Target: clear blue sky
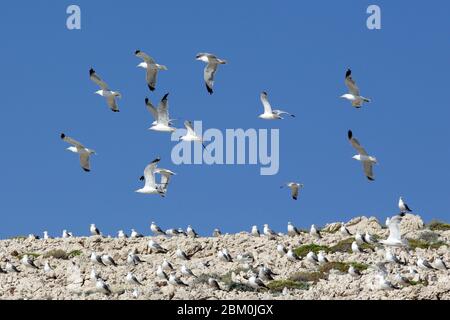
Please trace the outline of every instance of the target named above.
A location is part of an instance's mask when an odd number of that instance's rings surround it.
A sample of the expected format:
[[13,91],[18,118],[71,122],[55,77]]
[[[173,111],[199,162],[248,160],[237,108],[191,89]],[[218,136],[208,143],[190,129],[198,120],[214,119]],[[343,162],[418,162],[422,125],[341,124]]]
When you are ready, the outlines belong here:
[[[54,235],[60,235],[62,229],[68,229],[79,235],[88,233],[89,223],[96,223],[104,233],[115,235],[117,230],[134,228],[149,234],[149,224],[154,219],[162,228],[194,226],[200,234],[209,235],[216,226],[226,233],[247,230],[254,224],[269,223],[275,231],[285,231],[288,220],[302,227],[346,220],[359,215],[374,215],[382,220],[396,212],[398,197],[403,195],[411,207],[427,221],[434,218],[450,221],[449,172],[450,150],[448,141],[450,112],[447,96],[450,71],[450,4],[442,0],[419,4],[413,1],[261,1],[257,3],[238,1],[195,3],[188,1],[47,1],[10,1],[3,3],[0,13],[1,37],[0,81],[1,95],[0,135],[2,144],[0,191],[1,238],[47,230]],[[204,127],[225,128],[280,128],[280,170],[277,176],[259,176],[259,166],[174,166],[170,160],[171,144],[169,135],[147,131],[152,119],[142,103],[147,95],[155,102],[169,91],[171,114],[176,119],[203,120]],[[144,166],[159,154],[162,158],[161,166],[177,171],[166,199],[136,194]],[[350,128],[369,152],[381,162],[375,169],[376,181],[370,184],[363,175],[360,164],[353,160],[354,151],[345,137]],[[114,88],[122,92],[121,114],[111,113],[101,97],[93,94],[97,89],[87,75],[91,66]],[[229,61],[217,73],[214,96],[207,95],[202,79],[203,63],[194,60],[197,52],[211,52]],[[170,70],[160,74],[156,92],[151,94],[145,85],[144,70],[135,67],[141,61],[132,54],[137,48],[147,52]],[[88,175],[80,169],[76,155],[64,150],[68,146],[59,139],[60,132],[64,132],[99,152],[92,160],[92,172]],[[350,66],[363,94],[374,101],[359,111],[337,97],[346,92],[343,80],[346,68]],[[267,89],[272,103],[296,114],[297,119],[268,123],[256,117],[262,110],[258,93]],[[82,31],[66,30],[66,7],[74,2],[82,9]],[[382,30],[372,32],[366,28],[366,7],[377,3],[382,9]],[[298,201],[291,201],[288,190],[279,190],[280,183],[295,179],[306,185]]]

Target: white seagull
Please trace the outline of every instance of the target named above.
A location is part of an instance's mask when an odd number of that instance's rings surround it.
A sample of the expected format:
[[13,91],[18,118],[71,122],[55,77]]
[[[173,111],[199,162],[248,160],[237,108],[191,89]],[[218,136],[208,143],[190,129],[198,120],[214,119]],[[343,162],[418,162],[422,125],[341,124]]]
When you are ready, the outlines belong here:
[[406,213],[411,212],[411,210],[408,206],[404,201],[402,197],[399,198],[398,206],[400,210],[401,213]]
[[217,290],[221,290],[221,289],[216,279],[212,278],[209,278],[208,280],[208,284],[212,289]]
[[287,231],[289,236],[293,237],[294,236],[300,235],[300,233],[298,229],[290,222],[288,222]]
[[260,118],[266,120],[278,120],[285,119],[281,116],[284,114],[288,115],[292,117],[295,117],[295,115],[289,113],[281,110],[272,110],[272,108],[268,100],[268,97],[267,92],[263,91],[260,95],[260,99],[263,105],[264,109],[264,113],[258,116]]
[[318,263],[321,265],[323,265],[329,262],[329,261],[326,257],[324,252],[323,251],[319,251],[318,256],[317,254]]
[[131,232],[130,237],[133,238],[142,238],[143,236],[142,234],[138,233],[135,229],[131,229]]
[[272,230],[270,228],[268,225],[269,224],[264,224],[264,228],[263,229],[264,235],[265,235],[270,238],[273,237],[278,237],[278,234],[276,233]]
[[154,91],[156,87],[157,75],[159,70],[167,70],[167,66],[157,64],[152,57],[145,53],[140,50],[136,50],[135,53],[136,56],[144,60],[145,61],[141,63],[136,67],[140,67],[146,69],[146,79],[148,86],[148,88],[152,91]]
[[169,108],[168,97],[169,93],[166,93],[162,99],[157,108],[154,107],[148,98],[145,98],[145,103],[148,111],[153,115],[154,121],[149,129],[150,130],[162,132],[173,132],[177,129],[171,126],[171,121],[172,121],[169,117]]
[[150,228],[152,232],[156,235],[166,235],[166,233],[158,226],[157,226],[155,222],[151,222],[151,224]]
[[20,273],[20,271],[8,260],[7,259],[5,267],[5,271],[8,273]]
[[160,245],[154,241],[153,240],[149,240],[148,244],[148,248],[150,248],[153,252],[153,250],[157,253],[167,253],[168,251],[168,250],[164,248]]
[[431,265],[427,260],[420,257],[419,257],[417,261],[417,265],[420,269],[427,270],[436,270],[436,268]]
[[373,166],[373,164],[377,164],[378,163],[376,158],[372,156],[369,156],[365,149],[362,147],[358,140],[354,137],[353,138],[353,134],[351,130],[349,130],[348,133],[348,138],[352,146],[357,150],[358,154],[352,157],[352,158],[361,162],[362,162],[365,175],[370,181],[374,181]]
[[22,257],[21,262],[22,264],[28,268],[37,269],[39,268],[34,264],[33,258],[32,260],[27,254],[26,254]]
[[91,68],[89,72],[90,75],[90,79],[99,86],[100,86],[101,90],[96,91],[95,93],[103,97],[105,97],[108,105],[113,112],[119,112],[119,108],[116,101],[116,97],[119,98],[123,97],[119,94],[121,93],[110,90],[107,84],[96,74],[95,70]]
[[402,237],[400,231],[400,223],[402,219],[402,217],[406,214],[402,213],[400,214],[395,216],[391,218],[390,218],[388,226],[389,230],[389,235],[388,239],[384,240],[379,240],[380,243],[386,246],[403,247],[407,247],[408,243],[406,239],[402,239]]
[[289,249],[286,255],[286,256],[289,261],[293,261],[293,262],[301,260],[295,252],[291,249]]
[[221,231],[217,228],[215,229],[214,230],[212,236],[214,237],[218,237],[222,235]]
[[89,149],[84,146],[79,142],[67,136],[63,133],[60,136],[62,140],[72,145],[72,146],[67,148],[68,151],[79,154],[80,160],[80,164],[83,170],[87,172],[90,172],[90,156],[96,154],[94,150],[90,149]]
[[260,235],[260,233],[257,226],[255,224],[253,227],[252,225],[251,234],[252,236],[259,237]]
[[358,245],[363,245],[361,244],[367,243],[367,242],[363,236],[361,235],[359,231],[358,230],[355,234],[355,240]]
[[170,262],[165,259],[164,259],[162,264],[161,265],[163,270],[168,271],[173,271],[174,269],[174,268]]
[[341,98],[351,101],[352,105],[356,108],[360,108],[363,104],[365,102],[370,102],[370,99],[360,96],[360,91],[356,84],[351,75],[352,73],[350,69],[349,68],[346,72],[345,79],[345,83],[349,91],[349,93],[342,95]]
[[394,285],[389,281],[385,278],[385,275],[380,273],[375,276],[378,278],[378,288],[382,290],[389,290],[398,289],[400,288]]
[[248,282],[249,286],[256,290],[263,288],[268,289],[268,287],[263,283],[261,279],[254,275],[253,275],[249,278]]
[[359,270],[357,269],[352,265],[351,264],[348,270],[348,274],[352,275],[351,276],[356,278],[357,277],[361,276],[361,274]]
[[187,287],[188,285],[182,281],[182,280],[177,277],[175,273],[171,273],[168,280],[169,284],[173,285],[174,286],[183,286]]
[[191,225],[188,225],[187,229],[186,230],[188,236],[195,238],[199,237],[199,236],[195,230],[193,229]]
[[124,233],[124,232],[123,230],[119,230],[118,233],[118,238],[120,239],[124,239],[129,237]]
[[62,233],[62,238],[68,238],[73,237],[73,234],[64,229]]
[[287,250],[283,244],[278,244],[277,247],[277,251],[281,257],[282,256],[283,256],[287,254]]
[[318,259],[317,255],[312,251],[311,251],[307,253],[306,259],[307,261],[315,265],[316,264],[319,262]]
[[159,265],[157,268],[156,273],[157,277],[163,280],[169,280],[168,276],[167,275],[163,270],[161,266]]
[[[304,185],[299,183],[294,182],[290,182],[285,185],[290,188],[291,192],[291,195],[292,199],[297,200],[297,198],[298,200],[299,190],[304,187]],[[282,188],[284,188],[284,186],[279,187]]]
[[341,235],[346,236],[350,236],[352,235],[343,222],[341,224],[340,231]]
[[183,275],[187,276],[191,276],[197,278],[197,276],[187,267],[184,264],[182,265],[180,270]]
[[149,165],[147,165],[144,171],[144,175],[140,179],[141,181],[145,181],[145,183],[144,187],[135,191],[135,192],[143,194],[158,194],[163,197],[164,197],[165,193],[164,189],[161,185],[156,183],[155,175],[157,168],[157,164],[160,160],[160,158],[156,158],[156,159],[152,161]]
[[100,265],[105,266],[104,261],[103,263],[102,258],[101,256],[96,254],[95,252],[91,252],[90,260],[95,264],[96,264]]
[[433,266],[435,269],[442,270],[447,270],[448,268],[442,259],[442,258],[438,257],[440,258],[435,258],[433,262]]
[[96,287],[98,291],[107,295],[113,294],[110,288],[103,280],[104,279],[98,278],[96,282]]
[[389,247],[385,249],[385,261],[389,263],[401,264],[404,265],[405,263],[399,260],[397,256],[391,251]]
[[98,228],[97,228],[95,224],[91,224],[90,227],[90,232],[92,236],[96,236],[101,235],[101,233]]
[[215,55],[207,53],[198,53],[196,56],[196,60],[202,61],[206,63],[208,63],[207,64],[204,70],[204,79],[207,90],[209,94],[213,94],[214,77],[217,70],[219,64],[224,64],[228,63],[224,60],[217,58]]
[[319,230],[318,230],[314,224],[313,224],[310,229],[310,235],[314,237],[319,239],[322,238],[322,237]]
[[206,149],[206,147],[203,142],[203,138],[196,134],[194,130],[192,122],[188,120],[187,119],[184,123],[184,125],[187,130],[187,131],[185,135],[180,137],[179,140],[181,141],[185,141],[189,142],[191,141],[198,142],[202,143],[203,148]]
[[355,253],[360,253],[362,252],[358,245],[356,241],[354,241],[353,243],[352,241],[351,248],[352,252]]
[[137,278],[130,272],[129,271],[126,277],[126,281],[130,284],[134,285],[138,285],[141,286],[142,284],[143,283],[139,282]]
[[145,261],[141,260],[139,256],[133,252],[130,252],[127,257],[127,262],[128,264],[136,266],[137,265],[140,263],[144,262]]
[[114,260],[110,255],[106,254],[105,254],[101,256],[101,259],[104,265],[108,265],[117,266],[116,262]]
[[190,258],[185,252],[180,249],[177,249],[176,252],[177,257],[181,259],[182,260],[190,260]]
[[49,237],[48,231],[44,231],[43,234],[43,239],[46,240],[53,239],[50,235]]

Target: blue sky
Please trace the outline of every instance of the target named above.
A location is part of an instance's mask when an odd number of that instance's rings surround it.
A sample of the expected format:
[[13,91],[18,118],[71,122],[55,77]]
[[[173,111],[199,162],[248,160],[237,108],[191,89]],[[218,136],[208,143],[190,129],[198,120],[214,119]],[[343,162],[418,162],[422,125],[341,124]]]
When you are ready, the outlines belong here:
[[[46,1],[7,1],[0,12],[2,39],[0,67],[1,108],[0,131],[2,146],[0,190],[1,238],[45,231],[58,236],[63,228],[80,235],[88,233],[89,223],[95,223],[107,234],[116,234],[117,230],[134,228],[149,234],[149,223],[154,220],[163,228],[193,226],[200,234],[209,235],[216,226],[224,232],[249,230],[251,225],[269,223],[275,231],[285,231],[288,220],[302,227],[334,221],[345,221],[359,215],[374,215],[382,220],[397,212],[398,196],[403,195],[411,207],[427,221],[433,218],[450,220],[448,191],[450,151],[448,144],[450,110],[445,96],[448,88],[450,35],[449,2],[435,1],[419,4],[409,1],[259,1],[258,5],[242,1],[212,2],[208,5],[183,1]],[[202,120],[204,128],[280,128],[280,172],[274,176],[259,176],[259,166],[172,165],[170,158],[173,143],[168,135],[147,131],[152,121],[143,104],[145,96],[157,101],[169,91],[171,114],[176,119]],[[144,166],[158,155],[162,158],[161,165],[177,172],[166,199],[136,194]],[[377,157],[380,163],[375,169],[376,181],[370,184],[363,175],[360,164],[353,160],[354,151],[345,138],[350,128],[369,152]],[[112,86],[123,94],[120,114],[110,112],[102,98],[93,94],[97,89],[87,75],[91,66]],[[217,72],[214,95],[208,96],[202,80],[203,63],[194,60],[197,52],[211,52],[229,61]],[[156,92],[150,93],[145,85],[144,70],[135,67],[141,61],[132,54],[140,48],[170,69],[160,74]],[[99,152],[92,160],[92,172],[88,175],[79,168],[77,156],[64,150],[68,146],[58,138],[62,131]],[[359,111],[337,97],[347,91],[342,79],[348,66],[363,93],[374,101]],[[268,122],[256,118],[262,111],[258,93],[267,89],[272,104],[293,112],[298,118],[279,122]],[[82,31],[69,31],[66,27],[66,8],[71,4],[80,5],[82,12]],[[382,30],[371,31],[366,28],[366,10],[369,4],[378,4],[382,11]],[[288,191],[278,189],[282,182],[296,180],[306,184],[298,201],[290,200]]]

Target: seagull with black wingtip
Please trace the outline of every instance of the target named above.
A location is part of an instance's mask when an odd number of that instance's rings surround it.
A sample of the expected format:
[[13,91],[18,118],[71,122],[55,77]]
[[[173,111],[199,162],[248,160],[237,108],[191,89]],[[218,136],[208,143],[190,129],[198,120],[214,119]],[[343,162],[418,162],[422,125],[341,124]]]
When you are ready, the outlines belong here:
[[226,61],[218,58],[214,55],[209,53],[198,53],[196,56],[196,60],[202,61],[206,63],[208,63],[207,64],[204,70],[204,79],[207,90],[210,95],[214,94],[213,93],[214,77],[217,70],[219,64],[225,64],[228,62]]
[[122,97],[120,93],[110,90],[108,85],[97,75],[96,71],[92,68],[91,68],[89,72],[90,76],[90,79],[101,88],[101,89],[95,92],[97,94],[105,98],[110,109],[114,112],[119,112],[119,108],[117,104],[116,98],[120,98]]
[[373,164],[377,164],[377,159],[374,157],[369,155],[359,142],[353,135],[352,131],[350,129],[348,132],[348,138],[352,146],[357,150],[358,154],[352,157],[354,159],[361,162],[363,165],[364,172],[368,180],[372,181],[376,180],[374,179],[373,168]]
[[136,50],[134,55],[144,60],[144,62],[142,62],[136,67],[140,67],[146,69],[146,79],[148,87],[150,91],[154,91],[156,87],[157,75],[159,70],[168,70],[166,66],[157,64],[152,57],[145,53],[140,50]]
[[345,77],[345,84],[347,87],[349,91],[349,93],[342,95],[341,98],[345,99],[351,102],[353,107],[357,108],[361,108],[364,102],[365,102],[369,103],[371,100],[360,95],[360,91],[358,87],[352,77],[352,71],[349,69],[347,69]]
[[285,114],[288,115],[293,118],[296,116],[285,111],[276,109],[277,110],[273,110],[268,100],[268,96],[267,92],[263,91],[260,95],[260,99],[263,105],[264,110],[263,114],[259,115],[259,118],[266,120],[280,120],[285,119],[281,116]]
[[63,133],[61,133],[60,138],[64,141],[72,145],[72,146],[67,148],[68,151],[79,154],[80,162],[80,164],[83,170],[87,172],[90,172],[90,156],[94,154],[95,155],[96,154],[95,150],[89,149],[79,142],[67,136]]

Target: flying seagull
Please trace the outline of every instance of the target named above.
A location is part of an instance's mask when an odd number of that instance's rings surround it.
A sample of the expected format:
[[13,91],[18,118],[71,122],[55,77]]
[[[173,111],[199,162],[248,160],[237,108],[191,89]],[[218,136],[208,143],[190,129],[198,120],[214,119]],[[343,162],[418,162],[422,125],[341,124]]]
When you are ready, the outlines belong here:
[[352,157],[354,159],[362,162],[365,175],[370,181],[374,181],[373,168],[373,164],[377,164],[377,160],[374,156],[369,156],[365,149],[361,146],[359,142],[353,135],[352,131],[350,129],[348,132],[348,138],[352,146],[357,150],[358,154]]
[[156,183],[155,175],[157,168],[157,164],[160,160],[160,158],[157,158],[154,160],[148,165],[147,166],[144,171],[144,175],[140,179],[141,181],[145,181],[145,183],[144,187],[135,191],[135,192],[143,194],[158,194],[164,197],[166,188],[168,183],[168,179],[166,178],[167,182],[166,180],[165,186]]
[[360,91],[352,77],[352,72],[349,68],[346,72],[345,79],[345,83],[349,91],[349,93],[343,95],[340,97],[350,101],[355,108],[360,108],[363,104],[365,102],[369,103],[370,99],[360,96]]
[[280,187],[283,188],[286,186],[290,188],[291,189],[291,193],[292,199],[296,200],[298,199],[299,189],[300,189],[304,187],[304,185],[299,183],[294,182],[290,182],[285,185]]
[[260,115],[259,114],[259,118],[266,120],[278,120],[285,119],[281,116],[284,114],[288,115],[292,117],[295,117],[295,115],[289,113],[281,110],[272,110],[272,108],[268,100],[268,96],[267,92],[263,91],[260,95],[260,98],[264,108],[264,113]]
[[186,135],[180,137],[179,140],[184,141],[188,141],[201,142],[204,149],[206,149],[205,145],[203,143],[203,139],[195,133],[192,122],[188,120],[187,119],[184,123],[184,125],[187,130],[187,131]]
[[71,152],[79,154],[80,160],[80,164],[83,170],[87,172],[90,172],[90,157],[92,154],[96,154],[94,150],[89,149],[85,147],[79,142],[67,136],[63,133],[60,136],[62,140],[72,145],[72,146],[67,148],[67,150],[71,151]]
[[400,223],[405,214],[404,213],[400,213],[400,214],[390,218],[388,226],[389,230],[389,235],[387,239],[385,240],[379,240],[380,243],[386,246],[403,247],[407,247],[408,245],[407,241],[406,239],[402,239],[400,231]]
[[140,67],[146,69],[146,79],[148,86],[151,91],[155,91],[156,85],[157,75],[159,70],[167,70],[167,66],[157,64],[152,57],[151,57],[147,54],[139,50],[136,50],[135,53],[136,56],[144,60],[145,61],[141,63],[136,67]]
[[169,117],[169,105],[168,100],[169,92],[163,96],[157,108],[153,106],[149,99],[145,97],[145,102],[147,110],[151,113],[155,121],[154,121],[149,129],[150,130],[162,132],[173,132],[177,129],[171,126],[171,121],[172,121]]
[[400,212],[405,213],[411,212],[411,210],[408,206],[404,201],[402,197],[399,198],[398,206],[400,210]]
[[119,108],[116,101],[116,97],[119,98],[123,97],[119,94],[121,93],[110,90],[107,84],[96,74],[95,70],[91,68],[89,72],[90,75],[90,79],[99,86],[100,86],[101,90],[96,91],[95,93],[103,97],[105,97],[108,105],[113,112],[119,112]]
[[206,63],[207,63],[207,65],[204,70],[204,79],[208,93],[213,95],[213,91],[214,77],[216,72],[219,64],[224,64],[228,63],[224,60],[218,58],[214,55],[207,53],[198,53],[196,57],[196,60],[202,61]]

